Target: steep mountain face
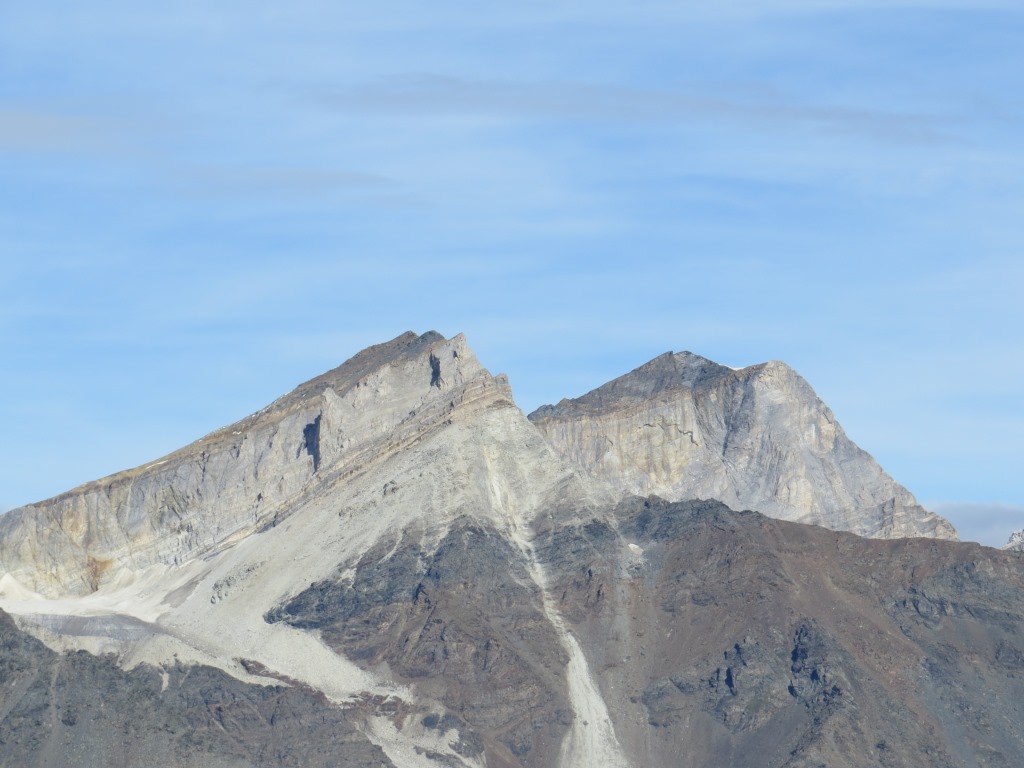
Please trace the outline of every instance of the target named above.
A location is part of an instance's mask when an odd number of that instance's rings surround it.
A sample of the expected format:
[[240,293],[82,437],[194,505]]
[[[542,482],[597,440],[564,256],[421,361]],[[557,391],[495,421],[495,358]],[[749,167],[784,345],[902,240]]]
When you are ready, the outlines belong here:
[[[108,478],[0,518],[0,611],[0,665],[0,766],[332,766],[416,768],[664,768],[671,766],[1012,766],[1024,746],[1024,555],[938,539],[877,540],[732,510],[720,502],[632,497],[562,457],[514,404],[506,381],[483,370],[461,337],[408,334],[364,352],[250,417],[146,467]],[[737,412],[750,418],[768,395],[752,384],[754,404]],[[772,426],[770,442],[782,452],[785,432]]]
[[[1019,554],[937,540],[879,541],[730,510],[718,503],[634,499],[572,519],[535,520],[527,554],[486,521],[459,520],[441,540],[425,546],[415,527],[280,603],[264,619],[318,636],[334,654],[344,655],[371,676],[388,675],[396,686],[392,695],[364,694],[333,705],[303,683],[247,685],[214,669],[168,663],[123,671],[109,659],[78,653],[59,657],[8,624],[0,634],[6,666],[0,698],[0,765],[48,765],[46,756],[77,754],[76,765],[611,766],[1014,766],[1024,743],[1019,724],[1024,713],[1024,562]],[[143,760],[145,749],[156,749],[165,762]]]
[[1006,545],[1002,548],[1009,550],[1024,552],[1024,530],[1018,531],[1011,534]]
[[848,439],[831,412],[802,378],[782,362],[772,362],[735,370],[687,352],[665,355],[577,399],[542,407],[528,416],[562,457],[623,491],[641,495],[656,494],[670,500],[717,499],[733,507],[754,509],[772,517],[814,524],[876,538],[923,536],[956,539],[956,532],[946,520],[923,509],[907,490],[890,478],[871,457]]
[[[450,340],[430,334],[405,336],[361,354],[331,373],[305,385],[253,416],[158,462],[12,513],[0,533],[0,606],[53,647],[115,654],[123,666],[203,665],[218,668],[244,682],[305,685],[340,703],[362,702],[358,728],[397,765],[435,765],[424,754],[455,765],[527,765],[515,755],[532,753],[534,764],[588,765],[604,753],[605,743],[564,748],[564,733],[581,729],[574,716],[581,694],[565,688],[560,660],[569,659],[587,680],[586,662],[569,632],[551,619],[543,572],[527,544],[534,517],[561,518],[608,502],[612,496],[561,463],[512,401],[506,380],[483,370],[461,336]],[[462,530],[488,530],[496,547],[492,579],[520,579],[517,589],[505,581],[506,600],[462,616],[468,643],[491,630],[472,628],[471,617],[498,610],[509,612],[509,623],[495,620],[495,641],[504,647],[501,656],[480,673],[476,691],[455,692],[457,680],[428,684],[415,674],[416,664],[366,665],[321,639],[318,632],[274,619],[281,606],[314,583],[351,579],[368,557],[389,560],[406,543],[415,542],[423,554],[400,561],[413,570],[395,576],[412,579],[445,542],[456,550]],[[488,716],[458,736],[462,708]],[[486,582],[483,574],[463,569],[462,593]],[[163,500],[171,496],[183,500],[168,518]],[[553,732],[533,734],[537,722]]]
[[149,566],[172,566],[207,554],[284,519],[310,499],[328,493],[347,478],[421,440],[455,411],[464,416],[497,402],[512,406],[507,381],[493,378],[480,366],[460,336],[449,342],[434,332],[421,337],[408,333],[388,343],[369,348],[336,369],[309,382],[255,414],[154,463],[82,486],[51,500],[14,510],[0,518],[0,561],[19,584],[45,594],[85,594]]

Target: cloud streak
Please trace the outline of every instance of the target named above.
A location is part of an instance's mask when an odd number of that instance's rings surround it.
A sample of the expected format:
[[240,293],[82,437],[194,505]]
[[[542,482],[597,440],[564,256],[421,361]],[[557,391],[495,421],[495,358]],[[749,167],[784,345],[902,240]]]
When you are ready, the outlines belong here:
[[757,95],[706,96],[711,87],[705,83],[700,88],[656,89],[570,81],[524,82],[467,79],[437,74],[418,74],[335,87],[323,97],[326,104],[338,109],[419,117],[473,116],[547,120],[637,122],[727,121],[748,128],[801,126],[825,133],[842,134],[892,142],[920,144],[959,143],[938,116],[845,106],[806,104],[764,88]]
[[40,151],[73,150],[96,141],[99,131],[99,126],[96,120],[53,112],[21,109],[0,109],[0,151],[27,152]]
[[367,195],[394,192],[399,188],[398,182],[383,175],[365,172],[302,167],[272,166],[204,166],[192,168],[184,173],[185,184],[192,189],[218,195],[224,194],[241,195],[259,194],[264,192],[293,195],[314,195],[330,193],[353,193]]

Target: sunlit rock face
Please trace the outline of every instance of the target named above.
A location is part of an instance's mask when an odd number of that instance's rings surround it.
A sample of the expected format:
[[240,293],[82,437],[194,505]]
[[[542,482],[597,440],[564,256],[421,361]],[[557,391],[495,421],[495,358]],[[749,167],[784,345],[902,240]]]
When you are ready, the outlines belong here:
[[872,458],[848,439],[833,415],[805,381],[783,362],[772,362],[735,370],[687,352],[665,355],[577,399],[539,408],[529,417],[561,457],[626,492],[658,495],[670,500],[717,499],[733,507],[753,509],[777,518],[814,524],[876,538],[925,537],[957,538],[949,522],[923,509],[911,494],[886,474]]
[[47,594],[92,592],[126,572],[157,565],[172,566],[209,553],[264,526],[278,523],[312,495],[325,493],[343,479],[406,448],[443,423],[457,409],[461,416],[497,401],[512,405],[506,380],[494,378],[482,368],[460,335],[449,341],[434,332],[420,336],[408,333],[390,342],[366,349],[339,367],[303,385],[257,413],[220,430],[158,461],[81,486],[50,500],[14,510],[0,518],[0,562],[22,586]]

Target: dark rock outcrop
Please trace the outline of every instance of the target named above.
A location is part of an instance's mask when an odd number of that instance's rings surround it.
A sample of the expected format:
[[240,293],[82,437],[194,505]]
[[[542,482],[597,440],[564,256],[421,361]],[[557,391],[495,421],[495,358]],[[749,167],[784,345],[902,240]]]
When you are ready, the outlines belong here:
[[363,557],[353,574],[315,584],[266,617],[269,622],[284,621],[294,627],[319,631],[329,646],[374,670],[384,663],[399,682],[416,682],[417,688],[441,702],[464,726],[458,730],[464,750],[484,752],[489,765],[554,765],[572,715],[563,689],[565,658],[553,627],[545,616],[539,587],[532,581],[522,553],[497,531],[466,520],[452,528],[435,546],[425,546],[413,532],[407,532],[396,542],[382,542]]
[[393,763],[354,727],[352,714],[329,702],[318,692],[301,687],[247,685],[213,668],[174,666],[162,669],[142,665],[126,672],[112,658],[95,656],[82,651],[59,655],[17,628],[8,615],[0,611],[0,766],[18,768],[146,766],[150,768],[250,768],[256,766],[290,766],[294,768],[391,768]]

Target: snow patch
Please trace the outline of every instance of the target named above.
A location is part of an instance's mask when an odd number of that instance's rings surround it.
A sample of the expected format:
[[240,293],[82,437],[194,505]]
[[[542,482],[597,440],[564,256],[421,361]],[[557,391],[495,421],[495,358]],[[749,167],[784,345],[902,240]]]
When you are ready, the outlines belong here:
[[392,718],[381,716],[369,720],[362,731],[369,740],[381,748],[397,768],[437,768],[448,763],[439,761],[431,753],[448,757],[454,760],[456,765],[463,765],[467,768],[487,768],[483,760],[460,755],[453,751],[451,735],[456,731],[450,731],[444,734],[434,734],[416,724],[409,723],[407,718],[399,727]]

